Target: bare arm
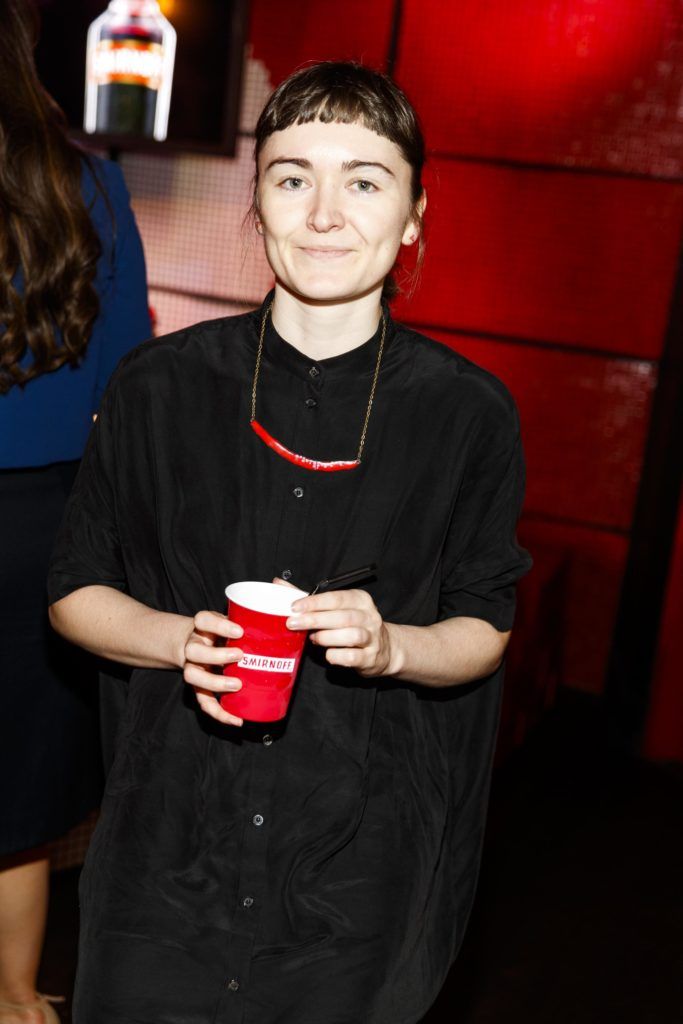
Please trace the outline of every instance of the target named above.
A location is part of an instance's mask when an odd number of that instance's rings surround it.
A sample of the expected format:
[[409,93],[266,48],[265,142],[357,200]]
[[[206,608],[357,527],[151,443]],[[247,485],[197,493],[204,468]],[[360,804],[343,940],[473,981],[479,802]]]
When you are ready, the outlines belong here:
[[77,590],[53,604],[49,609],[50,621],[54,629],[68,640],[99,656],[131,666],[158,669],[182,669],[184,678],[195,690],[199,704],[206,713],[224,723],[242,725],[242,720],[223,712],[215,698],[219,693],[238,690],[241,686],[240,679],[216,674],[211,669],[240,661],[243,652],[235,647],[215,646],[217,638],[238,638],[242,636],[242,628],[217,612],[201,611],[192,617],[157,611],[110,587],[93,585]]
[[110,587],[94,585],[76,590],[50,607],[49,611],[51,626],[69,641],[98,655],[130,666],[165,669],[183,667],[181,657],[194,625],[192,618],[157,611]]
[[389,638],[389,661],[386,674],[404,681],[411,681],[434,687],[448,686],[465,683],[487,676],[497,669],[502,660],[510,634],[497,631],[490,623],[480,619],[465,617],[456,617],[425,627],[384,624]]
[[329,663],[353,668],[365,677],[387,676],[432,687],[450,686],[469,682],[490,675],[501,663],[510,634],[500,632],[484,620],[467,617],[455,617],[427,626],[414,626],[384,623],[369,594],[358,589],[318,595],[295,602],[294,613],[287,622],[291,629],[311,629],[310,641],[327,648],[326,658]]

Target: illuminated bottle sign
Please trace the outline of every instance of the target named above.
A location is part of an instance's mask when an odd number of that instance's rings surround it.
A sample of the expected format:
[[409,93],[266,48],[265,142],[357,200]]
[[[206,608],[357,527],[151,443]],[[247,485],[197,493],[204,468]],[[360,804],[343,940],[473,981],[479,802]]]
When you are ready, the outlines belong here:
[[157,0],[111,0],[106,11],[89,26],[87,41],[84,129],[89,133],[136,135],[163,141],[167,135],[176,42],[176,31],[161,12]]

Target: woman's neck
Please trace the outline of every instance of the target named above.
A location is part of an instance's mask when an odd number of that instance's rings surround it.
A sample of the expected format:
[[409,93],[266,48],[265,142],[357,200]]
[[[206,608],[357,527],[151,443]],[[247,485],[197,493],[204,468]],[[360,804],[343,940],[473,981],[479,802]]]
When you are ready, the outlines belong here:
[[316,302],[309,303],[276,284],[272,310],[272,321],[277,333],[300,352],[314,360],[320,360],[345,353],[360,346],[373,336],[377,329],[381,314],[381,288],[352,301],[327,304]]

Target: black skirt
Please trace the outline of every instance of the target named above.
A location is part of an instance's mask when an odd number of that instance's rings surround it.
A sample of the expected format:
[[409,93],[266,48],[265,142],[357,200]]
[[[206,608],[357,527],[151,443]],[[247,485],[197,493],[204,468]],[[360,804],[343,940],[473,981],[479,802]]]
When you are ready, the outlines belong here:
[[51,548],[78,465],[77,461],[44,467],[15,470],[0,470],[0,855],[26,850],[57,837],[79,822],[99,802],[102,780],[94,662],[87,655],[59,639],[49,628],[47,614],[46,577]]

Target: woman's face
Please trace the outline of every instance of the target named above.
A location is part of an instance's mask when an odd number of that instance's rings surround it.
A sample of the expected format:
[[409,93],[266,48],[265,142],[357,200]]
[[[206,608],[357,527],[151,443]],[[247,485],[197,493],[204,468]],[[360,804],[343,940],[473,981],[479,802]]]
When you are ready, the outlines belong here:
[[293,293],[311,301],[334,302],[351,300],[379,288],[392,268],[401,244],[411,244],[418,236],[418,225],[412,214],[411,169],[396,144],[359,124],[324,123],[317,121],[289,127],[268,137],[259,156],[258,218],[268,260],[277,280]]

